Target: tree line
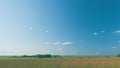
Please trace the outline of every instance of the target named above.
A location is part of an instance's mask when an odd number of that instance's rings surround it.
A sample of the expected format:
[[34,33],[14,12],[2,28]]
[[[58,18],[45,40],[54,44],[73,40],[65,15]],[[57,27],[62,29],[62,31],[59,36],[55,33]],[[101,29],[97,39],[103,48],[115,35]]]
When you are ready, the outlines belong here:
[[17,57],[20,58],[18,57],[27,58],[63,58],[61,56],[57,55],[45,54],[46,55],[38,54],[36,55],[27,55],[19,56],[15,56],[13,57]]

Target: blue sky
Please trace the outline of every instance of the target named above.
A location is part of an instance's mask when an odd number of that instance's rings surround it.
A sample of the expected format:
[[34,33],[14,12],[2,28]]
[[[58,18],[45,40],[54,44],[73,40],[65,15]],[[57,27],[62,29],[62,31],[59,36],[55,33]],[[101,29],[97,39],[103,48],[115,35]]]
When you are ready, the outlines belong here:
[[28,54],[26,55],[37,54],[49,54],[70,55],[114,55],[120,53],[120,10],[120,6],[119,1],[115,0],[86,0],[34,0],[0,0],[0,55],[21,55]]

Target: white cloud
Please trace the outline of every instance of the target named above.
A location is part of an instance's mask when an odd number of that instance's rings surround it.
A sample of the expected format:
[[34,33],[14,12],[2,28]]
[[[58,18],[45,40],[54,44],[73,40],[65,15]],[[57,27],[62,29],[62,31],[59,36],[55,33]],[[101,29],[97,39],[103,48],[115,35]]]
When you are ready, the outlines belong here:
[[28,28],[28,30],[32,30],[33,29],[30,25]]
[[97,36],[95,35],[101,34],[105,32],[104,30],[101,31],[92,33],[94,34],[92,35],[94,35]]
[[92,34],[96,35],[99,33],[95,32]]
[[51,43],[49,42],[45,42],[46,43],[43,43],[47,45]]
[[63,42],[58,41],[53,43],[55,45],[71,45],[73,43],[71,41],[67,41]]
[[63,49],[64,48],[59,48],[58,51],[62,51]]
[[52,43],[55,45],[61,45],[61,42],[59,41]]
[[73,43],[69,41],[65,41],[67,42],[64,42],[60,45],[71,45]]
[[112,33],[120,34],[120,30],[116,30],[115,32]]
[[119,47],[113,46],[112,48],[114,49]]
[[100,52],[96,52],[96,54],[100,54]]
[[53,51],[52,50],[52,54],[63,54],[64,50],[64,48],[59,48]]
[[102,33],[106,32],[104,31],[104,30],[100,32]]
[[48,33],[50,31],[46,30],[45,32]]
[[46,54],[48,54],[52,52],[50,50],[46,50]]
[[120,40],[116,41],[119,43],[120,43]]

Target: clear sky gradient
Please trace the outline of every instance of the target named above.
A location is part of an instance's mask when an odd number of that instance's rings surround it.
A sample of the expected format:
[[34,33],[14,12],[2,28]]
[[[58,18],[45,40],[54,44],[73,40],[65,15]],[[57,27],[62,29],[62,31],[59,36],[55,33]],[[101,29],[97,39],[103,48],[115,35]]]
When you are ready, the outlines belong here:
[[37,54],[49,54],[68,55],[114,55],[120,53],[120,5],[120,1],[116,0],[0,0],[0,55],[21,55],[28,54],[26,55]]

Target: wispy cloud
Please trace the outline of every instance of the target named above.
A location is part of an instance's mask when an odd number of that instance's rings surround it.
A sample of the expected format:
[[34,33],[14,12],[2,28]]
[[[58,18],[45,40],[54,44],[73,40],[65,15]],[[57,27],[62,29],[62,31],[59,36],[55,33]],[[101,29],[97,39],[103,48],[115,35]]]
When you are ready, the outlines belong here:
[[117,43],[120,43],[120,40],[118,40]]
[[120,30],[116,30],[115,32],[112,33],[120,34]]
[[48,45],[50,44],[50,42],[46,42],[43,44]]
[[102,31],[96,32],[93,33],[93,35],[97,36],[98,34],[102,34],[106,31],[103,30]]
[[94,32],[93,35],[98,35],[98,33],[96,32]]
[[96,52],[96,54],[100,54],[100,52]]
[[69,45],[74,44],[70,41],[63,41],[65,42],[59,41],[55,41],[57,42],[45,42],[42,44],[49,45]]
[[46,54],[48,54],[52,52],[50,50],[46,50]]
[[115,46],[111,47],[114,49],[118,48],[120,47]]
[[60,48],[56,50],[61,51],[64,50],[62,49],[64,48]]
[[73,43],[71,41],[67,41],[63,42],[57,41],[58,42],[54,42],[53,45],[71,45]]
[[55,45],[61,45],[61,42],[59,41],[52,43]]
[[100,32],[102,33],[106,32],[104,31],[104,30]]
[[28,30],[32,30],[33,29],[30,25],[28,28]]
[[63,42],[62,45],[71,45],[73,43],[70,41],[65,41],[67,42]]
[[52,51],[51,53],[54,54],[59,54],[64,52],[64,48],[59,48],[57,49]]
[[45,32],[48,33],[50,31],[46,30]]

